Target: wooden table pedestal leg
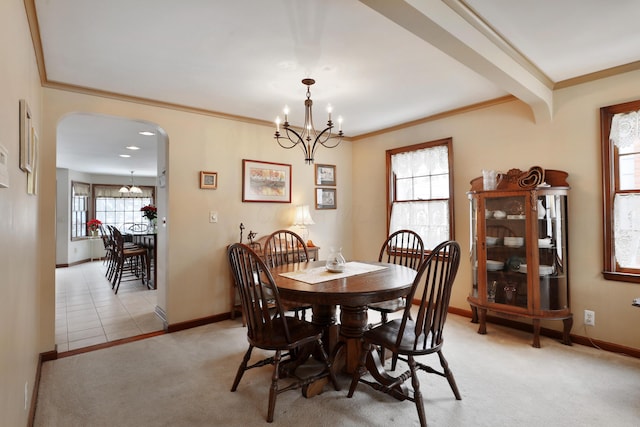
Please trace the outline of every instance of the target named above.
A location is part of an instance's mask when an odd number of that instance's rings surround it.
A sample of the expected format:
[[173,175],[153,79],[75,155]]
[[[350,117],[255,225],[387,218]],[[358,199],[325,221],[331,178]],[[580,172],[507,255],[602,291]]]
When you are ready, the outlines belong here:
[[345,344],[345,367],[344,371],[349,374],[353,374],[357,368],[362,348],[361,339],[368,323],[367,306],[341,306],[340,321],[340,338]]

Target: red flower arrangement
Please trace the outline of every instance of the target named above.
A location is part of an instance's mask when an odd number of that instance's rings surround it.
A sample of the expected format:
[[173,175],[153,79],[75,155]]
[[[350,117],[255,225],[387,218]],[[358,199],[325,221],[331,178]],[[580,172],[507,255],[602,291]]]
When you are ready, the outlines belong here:
[[97,219],[93,219],[89,221],[88,220],[87,225],[88,229],[93,232],[97,231],[97,230],[102,224],[103,223],[99,220]]
[[147,205],[143,207],[139,210],[143,212],[143,216],[149,220],[152,220],[157,218],[157,209],[155,206],[151,205]]

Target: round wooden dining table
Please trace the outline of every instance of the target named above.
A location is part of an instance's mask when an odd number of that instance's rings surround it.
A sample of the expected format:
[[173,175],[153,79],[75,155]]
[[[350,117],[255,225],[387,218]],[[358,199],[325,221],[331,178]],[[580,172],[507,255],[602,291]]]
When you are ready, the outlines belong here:
[[[321,281],[317,283],[309,283],[280,275],[284,273],[301,272],[308,269],[317,269],[326,265],[323,260],[284,265],[271,269],[281,298],[298,303],[309,304],[313,307],[312,322],[325,327],[325,343],[336,365],[343,367],[345,372],[351,374],[356,370],[361,349],[361,337],[368,325],[367,304],[389,300],[407,295],[416,276],[416,271],[410,268],[394,264],[371,262],[362,263],[385,268],[360,274]],[[340,306],[340,323],[336,321],[336,306]]]

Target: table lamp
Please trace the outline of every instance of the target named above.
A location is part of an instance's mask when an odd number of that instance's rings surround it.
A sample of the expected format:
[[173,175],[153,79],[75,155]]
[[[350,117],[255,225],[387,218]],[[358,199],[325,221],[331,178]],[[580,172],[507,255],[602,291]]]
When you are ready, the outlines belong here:
[[308,242],[308,230],[307,226],[315,224],[311,217],[308,205],[299,205],[296,207],[296,211],[293,225],[299,227],[301,231],[301,236],[304,242]]

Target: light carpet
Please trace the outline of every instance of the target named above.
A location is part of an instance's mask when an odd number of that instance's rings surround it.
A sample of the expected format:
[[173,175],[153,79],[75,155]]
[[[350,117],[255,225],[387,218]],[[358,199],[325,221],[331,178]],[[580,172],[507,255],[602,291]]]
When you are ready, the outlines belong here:
[[[34,426],[232,426],[265,425],[271,366],[247,371],[236,393],[229,392],[238,366],[247,347],[246,332],[239,320],[231,320],[43,363]],[[476,334],[477,326],[464,317],[449,314],[445,331],[444,353],[455,375],[463,400],[456,401],[445,378],[424,373],[420,377],[428,423],[432,426],[563,426],[640,426],[640,360],[579,345],[566,346],[550,338],[541,337],[541,349],[531,347],[532,334],[491,324],[486,335]],[[350,379],[342,375],[339,379],[342,391],[335,391],[328,384],[320,395],[306,400],[299,389],[278,395],[273,426],[419,426],[415,405],[408,401],[398,401],[363,384],[359,385],[353,398],[346,398]],[[438,366],[437,355],[419,359]],[[256,360],[259,351],[255,350],[252,360]]]

